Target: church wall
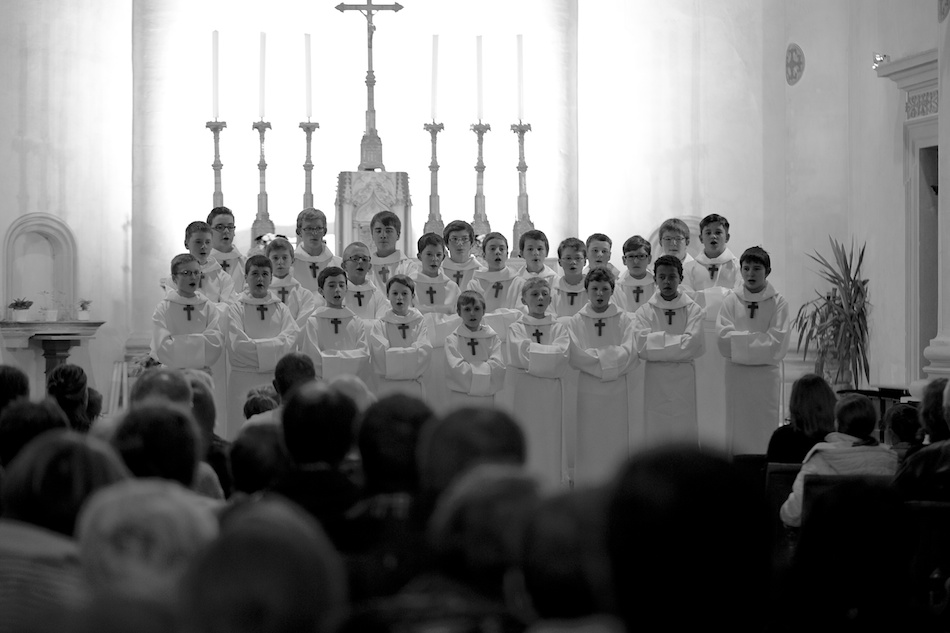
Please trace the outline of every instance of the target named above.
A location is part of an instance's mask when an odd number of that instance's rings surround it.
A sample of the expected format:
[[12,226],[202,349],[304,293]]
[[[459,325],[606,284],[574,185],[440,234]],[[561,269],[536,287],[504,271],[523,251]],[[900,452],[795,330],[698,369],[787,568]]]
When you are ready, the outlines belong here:
[[[76,297],[91,299],[93,319],[106,321],[93,341],[73,350],[71,360],[90,372],[90,384],[109,396],[113,360],[121,360],[128,329],[129,256],[131,109],[131,7],[123,0],[11,0],[4,3],[0,31],[0,111],[6,113],[6,125],[0,128],[0,231],[4,236],[13,222],[23,214],[41,212],[57,216],[69,225],[77,241],[78,261]],[[31,377],[34,397],[43,393],[44,366],[42,357],[34,349],[13,351],[0,348],[2,361],[22,366]],[[0,288],[3,309],[13,298]],[[43,305],[39,287],[31,299]]]

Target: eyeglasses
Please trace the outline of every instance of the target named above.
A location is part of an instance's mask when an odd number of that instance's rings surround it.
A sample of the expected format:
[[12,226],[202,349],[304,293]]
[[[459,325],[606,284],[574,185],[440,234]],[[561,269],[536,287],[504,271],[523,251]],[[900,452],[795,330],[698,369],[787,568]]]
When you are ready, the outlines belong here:
[[624,255],[623,258],[628,260],[643,261],[650,259],[650,255]]
[[469,244],[471,241],[469,237],[451,237],[447,240],[454,245],[460,245]]
[[585,257],[583,256],[566,256],[559,258],[563,261],[574,262],[579,262],[584,261]]
[[306,227],[300,229],[301,232],[311,234],[316,234],[327,231],[327,227]]
[[363,263],[363,264],[371,262],[371,258],[364,256],[352,256],[348,257],[346,261],[350,261],[356,263]]
[[685,237],[664,237],[661,241],[665,244],[677,244],[681,243],[685,241]]
[[226,225],[222,224],[218,224],[211,227],[214,231],[221,233],[228,231],[229,232],[234,232],[236,228],[234,224],[230,224]]
[[174,274],[187,277],[197,277],[201,275],[201,271],[180,271]]

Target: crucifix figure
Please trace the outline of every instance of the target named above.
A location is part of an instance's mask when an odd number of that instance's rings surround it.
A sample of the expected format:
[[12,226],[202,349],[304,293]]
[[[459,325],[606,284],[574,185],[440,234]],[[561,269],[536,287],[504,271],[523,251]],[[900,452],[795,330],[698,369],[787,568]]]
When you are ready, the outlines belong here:
[[568,292],[567,294],[569,298],[570,304],[573,307],[574,303],[575,298],[580,294],[576,292]]
[[383,266],[379,269],[379,273],[381,277],[384,284],[388,282],[389,269],[385,266]]
[[459,285],[461,284],[461,281],[464,276],[464,275],[463,271],[459,270],[457,270],[453,275],[456,284]]
[[196,306],[189,304],[187,304],[183,306],[183,310],[186,312],[187,316],[187,320],[190,321],[192,320],[192,312],[194,311],[195,307]]
[[357,300],[358,304],[358,307],[362,307],[362,299],[364,298],[364,294],[360,291],[356,291],[355,293],[354,291],[354,296]]
[[342,323],[342,320],[334,317],[330,319],[330,323],[333,325],[334,329],[334,334],[339,334],[339,325],[343,324]]
[[319,266],[316,262],[311,262],[309,266],[309,268],[312,274],[312,276],[315,280],[317,278],[320,267]]
[[540,344],[543,333],[539,330],[541,329],[536,328],[534,332],[532,334],[535,338],[537,343]]
[[377,169],[383,170],[382,155],[382,144],[376,129],[376,117],[374,95],[375,77],[373,67],[373,35],[376,29],[373,20],[374,13],[378,11],[389,10],[397,12],[403,8],[399,3],[390,4],[374,5],[372,0],[366,0],[365,4],[348,4],[342,3],[336,6],[337,10],[343,12],[352,10],[359,11],[367,18],[367,40],[368,68],[366,77],[367,95],[366,127],[361,144],[361,160],[358,171],[373,171]]
[[286,305],[286,299],[289,292],[288,288],[285,286],[281,286],[277,292],[280,297],[282,302]]
[[750,318],[753,319],[755,318],[755,314],[758,309],[758,303],[756,302],[750,302],[747,306],[750,312]]
[[265,320],[265,315],[268,311],[268,307],[265,305],[258,305],[256,308],[258,312],[259,312],[261,316],[261,320]]
[[668,317],[668,325],[672,325],[673,317],[675,316],[676,312],[676,311],[671,309],[666,311],[665,310],[664,315]]
[[499,281],[497,281],[491,286],[495,292],[493,297],[497,299],[499,295],[499,293],[504,287],[503,283]]
[[598,337],[602,336],[602,331],[606,324],[603,320],[604,319],[598,319],[594,324],[598,331]]
[[644,291],[642,286],[635,286],[632,292],[634,293],[636,303],[640,303],[640,297],[641,295]]
[[434,304],[434,298],[437,293],[437,292],[434,287],[430,285],[428,289],[425,293],[429,296],[430,300],[430,304]]
[[719,269],[719,265],[713,264],[708,266],[710,277],[711,280],[715,279],[715,276]]
[[478,346],[478,342],[477,340],[473,338],[469,338],[467,345],[471,348],[472,354],[474,357],[476,354],[476,347]]
[[223,270],[227,273],[229,272],[230,264],[231,263],[227,260],[223,260],[220,264]]
[[407,335],[406,333],[409,328],[409,324],[403,323],[397,326],[397,327],[401,332],[403,340],[407,340]]

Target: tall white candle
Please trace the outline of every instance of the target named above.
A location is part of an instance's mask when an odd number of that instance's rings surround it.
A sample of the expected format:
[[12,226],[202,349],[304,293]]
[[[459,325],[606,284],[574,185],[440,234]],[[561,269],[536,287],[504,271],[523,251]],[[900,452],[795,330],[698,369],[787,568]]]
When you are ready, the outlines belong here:
[[306,115],[309,122],[312,115],[312,96],[311,73],[311,46],[310,33],[304,35],[305,51],[305,78]]
[[483,116],[483,79],[482,56],[482,36],[480,35],[476,37],[476,55],[477,77],[477,118],[480,123]]
[[265,110],[265,61],[266,39],[266,34],[263,32],[260,33],[260,67],[259,90],[259,114],[262,121],[264,120]]
[[523,120],[524,114],[524,96],[523,73],[523,36],[520,34],[517,35],[517,85],[518,107],[518,119],[519,123]]
[[431,113],[432,121],[435,122],[437,118],[437,88],[438,66],[438,35],[434,34],[432,38],[432,65],[431,88]]
[[218,31],[214,29],[212,38],[213,44],[213,63],[212,67],[213,89],[213,117],[216,122],[219,115],[219,67],[218,62],[219,58],[218,53]]

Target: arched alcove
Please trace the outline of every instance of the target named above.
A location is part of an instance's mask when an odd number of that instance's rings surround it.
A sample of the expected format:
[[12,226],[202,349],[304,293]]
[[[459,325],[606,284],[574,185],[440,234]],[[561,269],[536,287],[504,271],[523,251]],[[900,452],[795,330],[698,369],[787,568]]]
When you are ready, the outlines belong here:
[[44,213],[31,213],[18,218],[10,227],[6,235],[4,245],[4,306],[15,298],[24,297],[34,302],[31,312],[32,319],[39,319],[39,310],[55,303],[68,315],[73,311],[76,296],[77,278],[77,252],[75,239],[69,226],[56,216]]

